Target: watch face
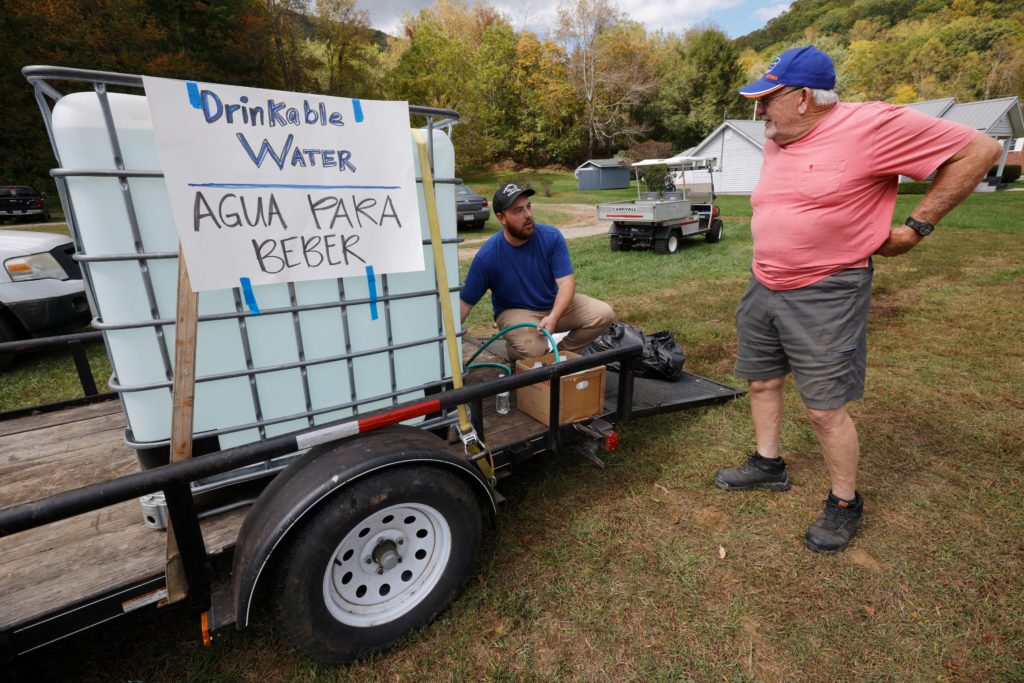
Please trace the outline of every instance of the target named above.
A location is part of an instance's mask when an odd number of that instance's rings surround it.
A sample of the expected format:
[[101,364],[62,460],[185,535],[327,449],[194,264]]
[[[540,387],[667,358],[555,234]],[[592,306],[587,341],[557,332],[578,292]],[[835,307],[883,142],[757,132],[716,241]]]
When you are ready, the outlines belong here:
[[906,225],[914,230],[919,236],[923,237],[929,235],[934,229],[934,225],[926,222],[918,221],[912,218],[908,218],[905,222]]

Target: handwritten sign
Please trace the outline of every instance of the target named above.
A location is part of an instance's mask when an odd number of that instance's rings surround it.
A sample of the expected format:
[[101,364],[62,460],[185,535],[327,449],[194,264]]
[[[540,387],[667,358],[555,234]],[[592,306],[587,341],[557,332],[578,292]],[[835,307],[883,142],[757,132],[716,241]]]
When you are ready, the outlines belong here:
[[378,274],[424,270],[423,251],[407,103],[352,99],[145,77],[144,85],[174,217],[194,292],[238,286],[243,277],[252,285],[362,275],[370,268]]

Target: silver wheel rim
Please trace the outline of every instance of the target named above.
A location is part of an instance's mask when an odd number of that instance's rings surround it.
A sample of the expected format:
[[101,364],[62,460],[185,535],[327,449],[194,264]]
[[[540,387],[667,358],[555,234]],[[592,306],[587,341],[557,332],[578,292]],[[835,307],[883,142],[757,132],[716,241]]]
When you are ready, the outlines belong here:
[[356,524],[336,548],[330,559],[323,581],[323,594],[326,607],[338,622],[357,627],[371,627],[391,622],[410,611],[430,595],[446,569],[452,549],[452,534],[444,517],[433,507],[417,503],[403,503],[375,512]]
[[675,235],[671,235],[668,239],[667,247],[669,253],[675,253],[678,248],[678,237]]

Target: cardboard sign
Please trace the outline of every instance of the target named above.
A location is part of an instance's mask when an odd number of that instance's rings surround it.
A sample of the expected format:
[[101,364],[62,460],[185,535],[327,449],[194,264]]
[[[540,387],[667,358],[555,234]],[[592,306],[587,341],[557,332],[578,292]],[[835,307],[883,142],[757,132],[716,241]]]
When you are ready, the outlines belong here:
[[194,291],[271,283],[424,270],[423,251],[407,103],[352,99],[145,77],[144,85],[174,218]]

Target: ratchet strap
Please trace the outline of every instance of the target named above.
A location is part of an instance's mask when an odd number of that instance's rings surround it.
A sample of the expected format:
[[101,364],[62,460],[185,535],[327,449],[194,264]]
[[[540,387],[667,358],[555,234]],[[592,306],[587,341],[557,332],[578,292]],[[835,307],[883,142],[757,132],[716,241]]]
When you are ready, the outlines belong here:
[[[422,130],[414,130],[413,133],[417,144],[426,210],[429,226],[436,279],[441,306],[448,354],[453,377],[454,389],[463,388],[462,361],[457,343],[455,324],[437,209],[435,190],[425,136]],[[493,485],[494,481],[494,461],[490,451],[477,435],[470,420],[466,404],[460,404],[457,409],[459,418],[458,432],[467,456]]]

